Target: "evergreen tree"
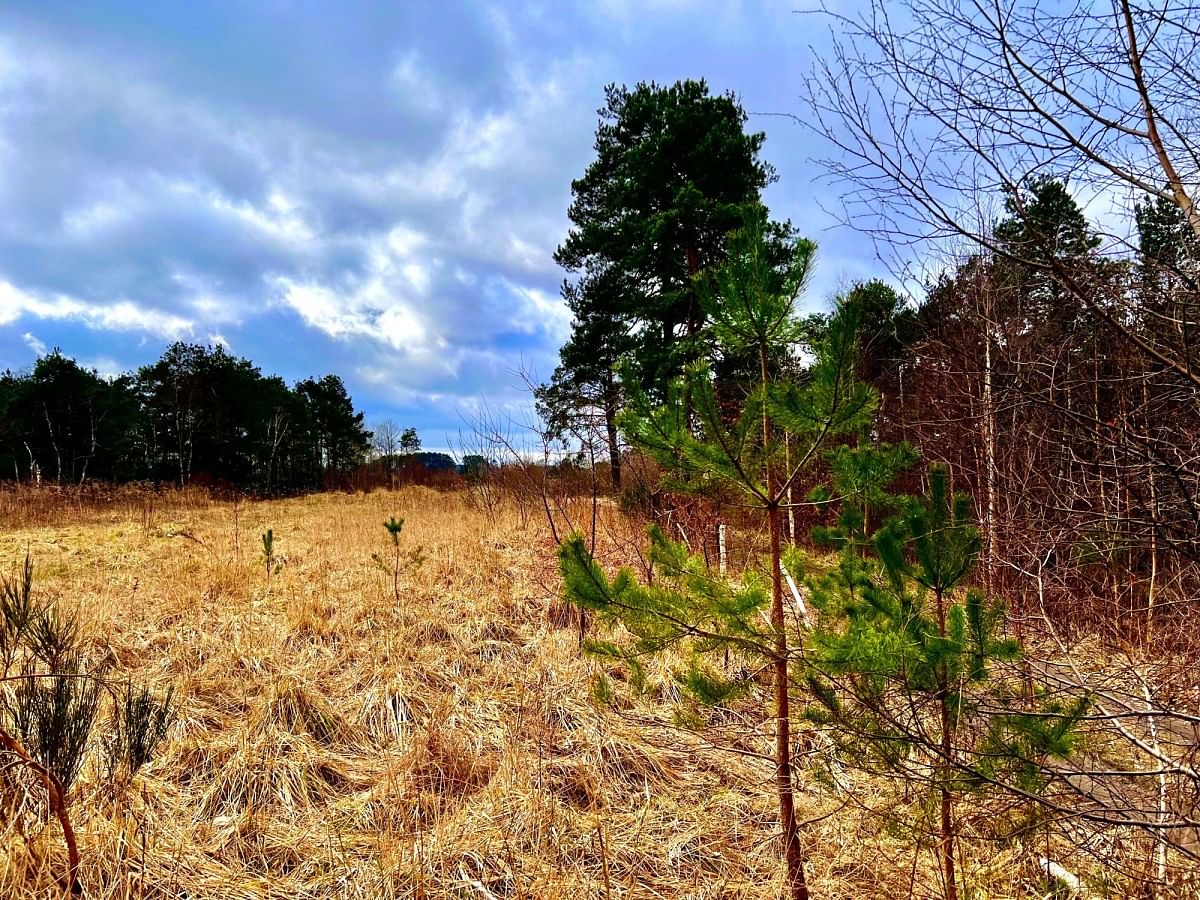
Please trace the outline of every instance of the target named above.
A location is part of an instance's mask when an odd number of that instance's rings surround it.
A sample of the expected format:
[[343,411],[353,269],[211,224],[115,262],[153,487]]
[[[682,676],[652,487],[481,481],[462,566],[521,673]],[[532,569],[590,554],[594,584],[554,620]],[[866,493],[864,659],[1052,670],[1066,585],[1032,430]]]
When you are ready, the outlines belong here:
[[[1151,331],[1163,329],[1176,333],[1182,346],[1194,348],[1195,338],[1188,333],[1200,316],[1200,237],[1191,227],[1179,207],[1167,199],[1159,197],[1135,205],[1135,213],[1138,236],[1137,269],[1141,299],[1139,318],[1143,329]],[[1199,359],[1193,349],[1189,362],[1194,368]]]
[[341,379],[335,375],[327,375],[319,379],[305,379],[296,384],[295,391],[303,404],[303,419],[305,426],[305,445],[309,454],[310,471],[316,475],[318,485],[321,474],[329,473],[340,474],[348,472],[365,460],[370,451],[370,432],[365,429],[363,414],[355,411],[350,397]]
[[[731,238],[727,261],[696,285],[716,344],[731,353],[751,355],[758,362],[758,376],[735,410],[721,400],[710,366],[699,360],[669,386],[665,402],[658,406],[643,392],[634,392],[620,422],[628,441],[657,460],[675,488],[697,492],[732,492],[766,519],[771,546],[764,579],[752,571],[738,585],[719,576],[657,529],[651,529],[651,559],[658,573],[652,584],[639,584],[627,569],[610,580],[590,556],[583,536],[575,535],[562,546],[559,557],[566,598],[610,623],[623,625],[631,641],[591,641],[590,650],[626,661],[639,683],[642,656],[673,646],[692,655],[692,664],[677,676],[683,688],[697,701],[719,704],[749,689],[747,682],[726,679],[705,662],[705,656],[719,650],[768,667],[773,675],[775,776],[790,896],[808,897],[793,798],[791,755],[790,667],[798,640],[785,615],[781,558],[781,516],[791,484],[836,436],[856,433],[869,422],[874,410],[874,394],[855,379],[857,311],[850,305],[839,306],[802,384],[781,379],[770,363],[780,350],[801,340],[806,333],[794,307],[810,272],[816,246],[800,240],[782,280],[772,258],[769,225],[761,208],[753,210],[745,227]],[[784,438],[792,447],[791,466],[785,467]],[[684,394],[690,395],[695,418],[685,411]]]
[[[669,381],[699,355],[698,343],[706,314],[696,286],[696,273],[723,260],[728,233],[739,226],[744,205],[759,202],[762,189],[775,179],[775,172],[758,157],[765,135],[745,132],[746,114],[732,94],[712,96],[705,81],[686,81],[668,87],[641,82],[632,89],[609,84],[595,137],[596,158],[572,185],[571,230],[554,259],[579,278],[564,284],[563,293],[574,315],[574,329],[552,382],[540,399],[559,417],[598,408],[605,418],[615,485],[620,483],[620,460],[615,443],[615,414],[620,405],[620,386],[612,367],[628,353],[634,377],[642,388],[661,398]],[[769,244],[781,267],[790,244],[791,225],[771,224]]]
[[[825,574],[807,579],[810,596],[819,614],[809,647],[810,719],[827,727],[843,758],[853,765],[899,778],[907,789],[927,762],[934,772],[930,785],[937,799],[939,855],[947,898],[957,898],[955,802],[963,793],[1009,783],[1022,797],[1038,791],[1046,758],[1065,758],[1075,746],[1078,724],[1087,707],[1086,699],[1036,703],[1025,696],[1021,677],[997,675],[996,666],[1017,660],[1022,649],[1014,639],[1003,636],[1004,604],[967,585],[980,552],[981,537],[971,520],[969,497],[951,493],[946,467],[934,464],[929,471],[929,491],[924,497],[890,498],[899,511],[871,533],[865,530],[854,502],[840,534],[844,548],[839,564]],[[869,473],[850,494],[884,496],[895,468],[870,464],[882,457],[872,448],[854,468],[844,461],[834,469]],[[798,569],[804,565],[803,555],[796,550],[789,562]],[[874,557],[857,554],[868,536]]]
[[920,332],[919,318],[916,309],[907,305],[901,295],[889,285],[879,279],[856,284],[847,297],[860,311],[861,320],[858,374],[861,379],[880,390],[885,397],[894,385],[899,367],[903,364],[906,349],[915,341]]
[[422,447],[420,438],[416,429],[412,427],[409,427],[404,429],[400,436],[399,443],[399,447],[401,454],[410,455],[418,453]]
[[1064,277],[1093,282],[1099,274],[1092,254],[1101,243],[1065,182],[1057,178],[1045,176],[1031,180],[1026,189],[1007,198],[1005,208],[1008,215],[995,226],[994,238],[1006,261],[998,271],[1016,314],[1028,318],[1031,328],[1047,325],[1057,328],[1058,333],[1070,334],[1093,326],[1082,302],[1063,284]]
[[147,414],[146,433],[144,444],[148,469],[156,479],[175,479],[180,486],[187,483],[193,473],[197,438],[202,436],[211,418],[207,402],[211,393],[207,381],[207,365],[209,350],[202,346],[176,342],[170,346],[156,362],[139,370],[137,380],[140,401]]
[[539,387],[534,391],[539,413],[549,428],[549,437],[561,439],[569,435],[585,437],[598,430],[602,430],[608,445],[613,490],[620,490],[622,465],[616,418],[623,400],[616,369],[623,358],[634,350],[635,343],[618,316],[613,299],[599,297],[601,280],[584,276],[577,284],[563,283],[563,294],[573,315],[572,334],[560,351],[560,363],[548,384]]
[[24,435],[19,418],[22,409],[21,400],[21,378],[7,369],[0,377],[0,477],[6,478],[11,477],[17,481],[22,480],[23,472],[27,472],[28,463],[23,456]]
[[38,359],[31,371],[22,376],[6,373],[0,381],[0,473],[19,479],[35,475],[64,484],[81,483],[89,479],[114,479],[137,477],[130,451],[132,440],[139,426],[139,412],[129,378],[104,379],[94,370],[85,369],[56,349]]
[[[119,481],[142,478],[186,484],[197,481],[269,494],[320,487],[327,471],[345,473],[363,461],[369,438],[342,382],[335,376],[306,380],[292,389],[278,376],[265,376],[256,365],[223,349],[177,342],[135,375],[104,378],[56,351],[41,357],[29,372],[0,374],[0,477],[21,480],[39,478],[75,484],[92,478]],[[410,450],[419,448],[419,440],[411,429],[402,436]]]

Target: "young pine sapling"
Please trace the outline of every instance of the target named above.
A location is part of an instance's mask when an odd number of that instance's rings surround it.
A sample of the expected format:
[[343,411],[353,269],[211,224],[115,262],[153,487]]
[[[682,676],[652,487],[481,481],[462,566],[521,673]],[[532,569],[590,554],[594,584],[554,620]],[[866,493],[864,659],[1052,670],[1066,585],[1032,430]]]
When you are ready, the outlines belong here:
[[869,423],[876,407],[874,393],[854,377],[858,310],[851,304],[840,303],[805,375],[798,384],[783,377],[805,332],[795,308],[813,265],[815,244],[798,240],[781,267],[769,241],[762,209],[749,214],[745,228],[731,236],[728,261],[715,271],[699,275],[696,282],[711,328],[710,338],[722,356],[752,361],[739,401],[721,389],[707,364],[693,363],[659,406],[630,387],[631,401],[618,420],[628,441],[661,464],[669,488],[700,493],[731,493],[766,520],[769,543],[765,580],[751,572],[738,585],[720,576],[657,529],[651,529],[651,558],[658,571],[653,584],[640,584],[628,569],[609,579],[592,558],[582,535],[573,535],[559,550],[565,598],[596,613],[602,622],[623,626],[633,640],[621,642],[594,640],[586,644],[590,651],[625,661],[637,682],[643,656],[672,647],[692,655],[692,663],[676,676],[682,688],[699,702],[720,703],[751,687],[747,680],[728,680],[704,661],[712,653],[736,655],[772,672],[775,782],[790,898],[807,900],[808,890],[793,793],[790,670],[801,644],[785,613],[782,571],[782,512],[788,504],[789,489],[836,436],[859,431]]
[[397,604],[400,604],[399,581],[399,574],[410,565],[418,565],[424,560],[420,547],[408,551],[405,555],[401,550],[400,537],[405,522],[404,518],[391,517],[383,524],[389,535],[392,549],[391,559],[386,561],[380,553],[372,553],[372,560],[383,571],[391,576],[394,598]]
[[278,572],[282,565],[281,561],[277,558],[273,529],[269,528],[261,536],[263,551],[263,560],[267,590],[269,591],[272,575]]
[[[1040,785],[1046,759],[1068,756],[1077,740],[1077,726],[1088,705],[1086,698],[1042,702],[1030,709],[1020,673],[997,674],[998,666],[1018,660],[1022,649],[1014,639],[1003,636],[1005,606],[968,585],[982,545],[967,495],[951,493],[948,472],[942,464],[930,467],[928,494],[917,498],[887,495],[880,490],[898,471],[893,465],[905,454],[886,456],[872,450],[873,457],[852,458],[857,451],[831,459],[835,486],[840,482],[847,498],[839,524],[822,535],[843,547],[839,563],[825,574],[808,578],[810,597],[819,614],[807,654],[811,720],[825,726],[846,763],[898,779],[907,791],[927,770],[937,809],[937,850],[946,898],[958,899],[956,801],[969,791],[1010,786],[1018,797],[1032,797]],[[898,511],[868,535],[863,504],[868,496],[874,507],[889,506]],[[874,473],[874,488],[849,478],[850,472]],[[803,566],[802,552],[793,550],[793,565]]]
[[110,769],[115,776],[116,770],[124,770],[124,774],[131,778],[151,760],[158,747],[165,737],[178,711],[174,700],[174,686],[170,687],[161,698],[152,693],[146,685],[136,687],[128,680],[114,697],[113,708],[114,727],[107,746]]

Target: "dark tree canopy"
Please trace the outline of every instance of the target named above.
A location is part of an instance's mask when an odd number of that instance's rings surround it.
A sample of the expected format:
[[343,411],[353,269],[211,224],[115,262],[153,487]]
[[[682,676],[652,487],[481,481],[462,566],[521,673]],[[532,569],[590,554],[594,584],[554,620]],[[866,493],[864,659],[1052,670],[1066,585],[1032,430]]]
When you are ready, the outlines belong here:
[[349,471],[366,459],[369,436],[340,379],[333,375],[302,381],[290,389],[279,376],[265,376],[251,361],[233,356],[224,349],[178,342],[167,348],[159,359],[133,374],[107,380],[57,351],[40,358],[28,373],[0,375],[0,478],[80,483],[90,479],[220,483],[265,494],[320,488],[328,476]]
[[[609,84],[597,127],[594,159],[581,178],[572,182],[571,230],[554,255],[557,262],[577,276],[562,287],[574,317],[574,330],[561,355],[561,365],[539,399],[562,431],[563,420],[590,408],[602,414],[612,454],[614,482],[620,482],[614,421],[621,391],[613,370],[618,361],[628,356],[642,388],[659,397],[686,363],[700,357],[706,317],[696,291],[695,276],[724,260],[729,234],[743,224],[747,208],[759,205],[762,189],[776,178],[774,170],[759,157],[765,134],[745,132],[746,114],[733,94],[712,95],[706,82],[687,80],[668,87],[642,82],[631,88]],[[791,225],[771,223],[768,237],[781,265],[785,262]]]
[[582,322],[590,315],[617,319],[636,340],[635,356],[642,379],[652,388],[677,373],[681,360],[677,343],[699,331],[704,319],[692,282],[694,274],[723,260],[729,233],[742,225],[745,205],[759,202],[761,190],[776,178],[774,170],[759,158],[765,134],[745,132],[746,114],[733,94],[711,95],[706,82],[689,80],[667,87],[642,82],[632,88],[608,85],[595,140],[596,158],[572,185],[573,202],[568,212],[573,228],[554,256],[558,263],[582,276],[567,297]]
[[0,469],[0,477],[19,478],[37,469],[41,477],[69,483],[92,478],[123,478],[132,471],[131,455],[136,441],[137,406],[128,376],[110,381],[101,378],[95,371],[86,370],[57,350],[40,358],[29,373],[21,377],[7,371],[0,379]]

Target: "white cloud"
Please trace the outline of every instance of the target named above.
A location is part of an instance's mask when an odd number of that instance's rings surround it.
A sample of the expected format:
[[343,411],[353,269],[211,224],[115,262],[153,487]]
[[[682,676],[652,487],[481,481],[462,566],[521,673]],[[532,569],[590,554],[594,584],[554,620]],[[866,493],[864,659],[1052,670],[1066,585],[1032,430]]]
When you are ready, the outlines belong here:
[[30,332],[26,332],[21,336],[27,346],[40,358],[46,355],[48,351],[47,345]]
[[297,312],[305,323],[333,337],[342,337],[363,331],[365,327],[364,318],[345,308],[331,290],[319,284],[299,282],[284,276],[280,276],[275,280],[283,302]]
[[513,285],[514,295],[522,302],[516,320],[527,331],[543,330],[558,343],[564,343],[570,334],[572,315],[567,305],[560,297],[535,288],[521,288]]
[[[0,323],[40,320],[139,333],[151,347],[163,339],[193,338],[236,347],[268,370],[291,372],[327,352],[317,365],[346,367],[371,396],[426,403],[509,389],[509,372],[526,353],[543,368],[569,330],[569,313],[555,294],[560,277],[551,253],[565,232],[570,183],[589,154],[602,74],[595,59],[568,42],[551,54],[531,53],[523,14],[496,8],[455,57],[441,38],[421,45],[400,28],[386,58],[294,54],[305,64],[264,75],[254,68],[254,84],[241,91],[245,60],[229,59],[221,82],[196,79],[192,46],[180,57],[148,41],[144,53],[127,53],[123,42],[79,42],[52,27],[0,39],[0,159],[8,151],[16,164],[0,171]],[[335,345],[312,341],[284,361],[274,328],[299,328],[290,315]],[[34,329],[57,342],[59,331]]]
[[312,242],[316,235],[310,224],[304,220],[297,206],[276,190],[271,193],[265,207],[260,208],[248,202],[233,202],[215,190],[199,191],[194,185],[178,185],[176,189],[186,193],[195,193],[216,212],[227,216],[248,227],[261,233],[263,237],[300,249]]
[[436,76],[424,62],[420,53],[413,48],[407,52],[392,69],[389,80],[389,85],[406,106],[428,114],[443,113],[450,101],[446,87],[438,82]]
[[96,356],[78,360],[78,364],[83,368],[96,371],[101,378],[112,381],[128,370],[115,359],[105,356]]
[[169,339],[177,339],[191,332],[194,323],[173,314],[141,307],[129,300],[108,304],[91,304],[68,295],[41,296],[22,291],[7,281],[0,281],[0,325],[11,324],[26,315],[45,320],[71,320],[81,322],[91,328],[124,331],[138,331]]
[[76,240],[85,240],[111,231],[118,226],[134,221],[138,204],[130,197],[123,202],[115,197],[90,203],[67,211],[63,216],[62,227],[67,236]]

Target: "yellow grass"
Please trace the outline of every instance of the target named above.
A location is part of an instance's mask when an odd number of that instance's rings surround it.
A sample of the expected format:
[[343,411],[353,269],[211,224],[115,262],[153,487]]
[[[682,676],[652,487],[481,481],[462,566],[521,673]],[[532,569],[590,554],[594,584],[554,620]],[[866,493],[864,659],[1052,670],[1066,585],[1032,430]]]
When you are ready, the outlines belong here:
[[[80,609],[91,656],[116,683],[129,677],[176,690],[181,714],[156,757],[125,790],[113,793],[96,758],[85,767],[72,799],[86,897],[255,897],[775,898],[782,884],[768,762],[712,748],[713,736],[673,728],[671,704],[654,699],[618,710],[597,707],[589,694],[596,663],[579,657],[577,628],[556,601],[557,580],[545,525],[504,512],[492,521],[462,494],[415,489],[247,503],[166,502],[118,504],[108,509],[62,509],[56,522],[0,531],[0,562],[17,561],[28,549],[35,559],[36,588]],[[893,897],[937,892],[927,859],[913,873],[909,843],[880,831],[835,793],[805,779],[799,800],[812,862],[810,878],[815,897]],[[60,897],[54,878],[66,861],[56,827],[25,833],[1,822],[0,896]],[[425,560],[400,576],[400,603],[371,554],[390,560],[390,541],[382,522],[404,516],[403,549],[422,548]],[[969,877],[1010,888],[987,896],[1018,896],[1012,862],[1002,850],[967,865]],[[267,581],[259,535],[269,527],[282,568]],[[614,510],[604,511],[614,528],[625,527]],[[669,681],[664,668],[656,674],[667,696]],[[748,737],[742,750],[767,750]]]

